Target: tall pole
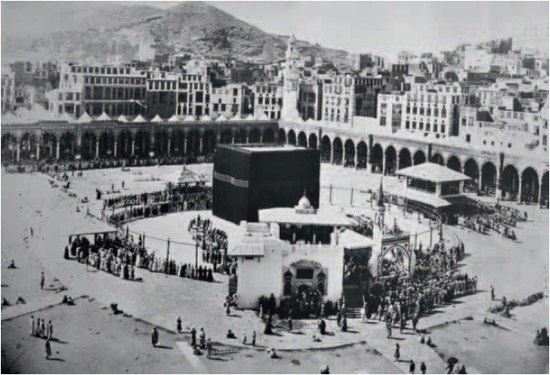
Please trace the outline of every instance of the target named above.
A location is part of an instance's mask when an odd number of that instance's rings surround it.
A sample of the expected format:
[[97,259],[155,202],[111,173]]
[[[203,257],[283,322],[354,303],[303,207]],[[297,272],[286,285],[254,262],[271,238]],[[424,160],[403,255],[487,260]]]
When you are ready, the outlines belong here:
[[165,273],[168,274],[169,269],[170,245],[170,238],[168,238],[167,245],[167,254],[166,258]]
[[198,248],[199,244],[198,239],[198,229],[195,229],[195,269],[198,269]]

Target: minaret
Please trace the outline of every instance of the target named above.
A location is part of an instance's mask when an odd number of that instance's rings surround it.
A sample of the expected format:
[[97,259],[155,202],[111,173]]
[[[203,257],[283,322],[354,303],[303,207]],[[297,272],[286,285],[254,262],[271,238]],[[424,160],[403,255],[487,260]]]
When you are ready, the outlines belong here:
[[377,199],[374,207],[373,238],[372,254],[371,258],[369,262],[369,269],[372,275],[375,277],[378,275],[378,270],[379,264],[381,260],[383,239],[385,223],[385,211],[383,187],[383,181],[381,177],[379,190]]
[[382,231],[384,230],[385,218],[385,207],[384,203],[383,182],[383,177],[382,179],[381,177],[379,190],[375,209],[375,219],[374,223],[377,228]]
[[292,43],[296,42],[293,34],[288,41],[287,50],[285,55],[286,59],[286,64],[284,72],[283,97],[283,102],[281,112],[281,119],[286,120],[296,120],[301,118],[297,109],[298,101],[299,77],[298,65],[299,61],[299,54]]

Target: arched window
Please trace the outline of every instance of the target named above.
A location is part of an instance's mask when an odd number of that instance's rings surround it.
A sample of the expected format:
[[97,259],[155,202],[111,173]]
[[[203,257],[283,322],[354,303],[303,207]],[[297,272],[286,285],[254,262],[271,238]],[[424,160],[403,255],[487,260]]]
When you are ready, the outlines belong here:
[[292,288],[293,274],[292,274],[289,269],[284,275],[284,287],[283,294],[286,296],[290,296],[292,293]]
[[322,270],[317,276],[317,288],[320,294],[322,295],[326,295],[327,291],[326,290],[326,276],[324,272]]

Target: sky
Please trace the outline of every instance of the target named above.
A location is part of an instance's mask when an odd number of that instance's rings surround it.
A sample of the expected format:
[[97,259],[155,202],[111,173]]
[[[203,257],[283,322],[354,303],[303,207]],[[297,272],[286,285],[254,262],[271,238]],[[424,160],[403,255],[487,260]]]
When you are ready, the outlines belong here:
[[[338,2],[298,1],[294,2],[226,1],[208,2],[208,3],[270,33],[287,35],[294,34],[298,39],[320,44],[326,47],[340,48],[352,53],[372,52],[394,54],[401,50],[419,51],[437,51],[443,49],[451,49],[460,43],[473,42],[508,36],[528,26],[549,27],[549,2],[476,2],[472,1],[454,2],[418,2],[414,1],[400,2]],[[140,3],[165,9],[177,5],[177,1],[144,1]],[[93,6],[93,2],[72,3],[77,6]],[[38,20],[44,16],[44,12],[38,12]]]

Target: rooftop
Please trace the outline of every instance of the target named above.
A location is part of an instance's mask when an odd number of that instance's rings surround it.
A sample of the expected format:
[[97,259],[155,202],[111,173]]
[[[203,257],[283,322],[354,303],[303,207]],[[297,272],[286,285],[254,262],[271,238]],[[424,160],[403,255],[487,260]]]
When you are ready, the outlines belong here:
[[259,210],[259,222],[296,224],[305,225],[330,226],[340,226],[350,227],[354,225],[353,221],[347,217],[345,213],[337,211],[332,208],[319,208],[315,214],[297,212],[295,208],[274,208],[268,209]]
[[402,176],[414,178],[437,183],[469,180],[471,177],[434,163],[424,163],[422,164],[405,168],[396,172],[398,176]]

